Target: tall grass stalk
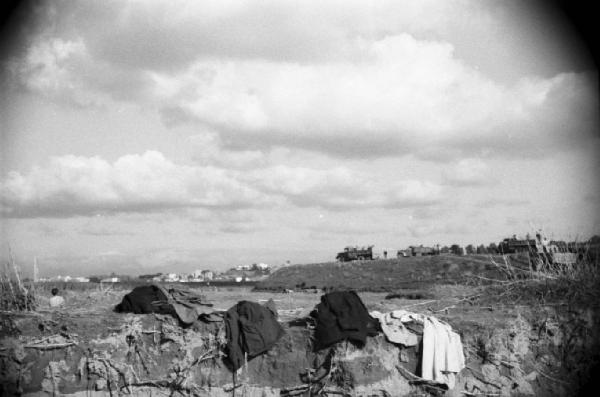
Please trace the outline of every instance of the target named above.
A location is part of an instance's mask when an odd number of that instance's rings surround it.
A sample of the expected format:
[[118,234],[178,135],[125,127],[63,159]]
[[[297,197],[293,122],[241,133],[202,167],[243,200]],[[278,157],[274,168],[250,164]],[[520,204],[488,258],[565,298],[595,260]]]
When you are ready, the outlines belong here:
[[0,273],[0,310],[5,311],[28,311],[35,310],[35,291],[31,285],[29,288],[25,286],[21,279],[19,268],[9,251],[9,261],[5,262],[3,270]]

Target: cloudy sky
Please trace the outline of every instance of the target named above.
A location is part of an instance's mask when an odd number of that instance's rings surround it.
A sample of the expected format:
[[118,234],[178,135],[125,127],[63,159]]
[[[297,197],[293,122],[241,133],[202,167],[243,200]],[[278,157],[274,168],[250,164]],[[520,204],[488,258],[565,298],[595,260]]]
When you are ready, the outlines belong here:
[[25,267],[37,256],[42,275],[68,273],[74,275],[113,271],[131,273],[208,268],[220,270],[239,264],[327,261],[345,246],[373,244],[378,248],[404,248],[411,244],[484,244],[543,228],[550,237],[573,239],[600,233],[598,202],[599,105],[597,67],[577,28],[552,3],[514,0],[290,1],[127,1],[37,1],[24,4],[3,25],[2,62],[0,212],[2,216],[2,254],[5,259],[9,248]]

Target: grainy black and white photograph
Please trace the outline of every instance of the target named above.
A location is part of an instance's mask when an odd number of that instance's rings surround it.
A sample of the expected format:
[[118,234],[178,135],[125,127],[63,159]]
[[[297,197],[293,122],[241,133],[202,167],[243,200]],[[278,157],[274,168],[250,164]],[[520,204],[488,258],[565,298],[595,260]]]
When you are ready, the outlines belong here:
[[440,397],[564,397],[595,394],[600,373],[600,121],[596,8],[583,2],[523,0],[11,0],[3,3],[0,30],[0,396],[35,396]]

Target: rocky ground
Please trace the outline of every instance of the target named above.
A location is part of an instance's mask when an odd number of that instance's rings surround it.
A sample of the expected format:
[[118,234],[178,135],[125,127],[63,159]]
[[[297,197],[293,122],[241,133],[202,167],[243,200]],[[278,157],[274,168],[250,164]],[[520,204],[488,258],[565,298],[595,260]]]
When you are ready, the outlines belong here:
[[286,334],[269,352],[250,361],[234,376],[224,363],[222,352],[224,336],[222,323],[198,323],[184,329],[172,316],[116,314],[111,310],[127,291],[116,290],[66,291],[67,306],[59,310],[44,309],[44,297],[38,299],[41,306],[36,312],[3,313],[1,318],[0,371],[3,395],[44,395],[104,396],[127,395],[273,396],[284,395],[409,396],[445,395],[454,396],[569,396],[583,394],[591,384],[590,374],[598,360],[599,320],[597,302],[589,302],[593,297],[553,288],[546,279],[530,285],[518,280],[490,283],[449,284],[435,283],[420,289],[396,289],[394,295],[387,292],[359,292],[369,310],[387,311],[400,308],[435,316],[446,321],[461,335],[467,365],[458,376],[455,389],[447,391],[425,384],[413,375],[418,365],[418,353],[387,342],[383,335],[369,338],[362,349],[345,342],[316,353],[311,350],[311,324],[301,320],[319,300],[322,291],[305,291],[288,293],[252,292],[245,288],[205,289],[201,291],[220,309],[226,309],[242,299],[262,302],[270,298],[275,299]]

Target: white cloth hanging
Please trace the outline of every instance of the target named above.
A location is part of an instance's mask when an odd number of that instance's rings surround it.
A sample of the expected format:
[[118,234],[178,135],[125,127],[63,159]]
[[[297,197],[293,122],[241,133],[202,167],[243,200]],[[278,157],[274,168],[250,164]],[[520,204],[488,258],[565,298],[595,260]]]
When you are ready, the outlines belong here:
[[446,384],[450,390],[455,386],[455,377],[465,366],[463,348],[460,335],[453,331],[450,325],[434,317],[402,310],[396,310],[385,314],[375,311],[370,313],[372,317],[377,318],[386,337],[390,342],[401,344],[405,346],[415,346],[418,342],[418,336],[406,327],[403,323],[416,322],[423,324],[423,347],[421,352],[422,358],[421,375],[423,379]]

